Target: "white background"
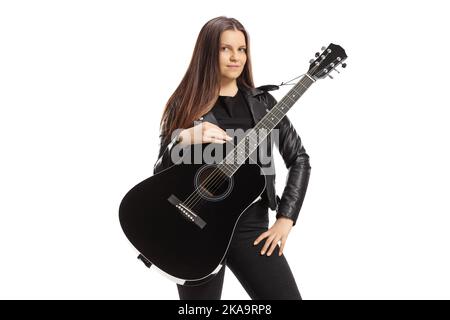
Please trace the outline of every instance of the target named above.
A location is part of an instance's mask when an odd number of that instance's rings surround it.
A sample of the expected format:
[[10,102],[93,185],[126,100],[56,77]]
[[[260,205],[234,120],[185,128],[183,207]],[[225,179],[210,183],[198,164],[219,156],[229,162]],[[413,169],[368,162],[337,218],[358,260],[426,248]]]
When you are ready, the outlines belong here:
[[[449,72],[448,12],[443,1],[338,1],[258,1],[2,1],[0,5],[0,126],[1,142],[0,191],[0,299],[178,299],[177,286],[152,269],[144,268],[119,226],[118,206],[125,193],[135,184],[151,175],[159,146],[158,127],[164,105],[186,71],[198,33],[206,21],[221,15],[238,18],[250,33],[255,85],[280,84],[304,73],[315,52],[330,42],[342,45],[348,53],[348,67],[333,79],[325,79],[314,84],[289,113],[310,157],[312,169],[309,187],[297,224],[290,233],[285,252],[304,299],[450,299],[449,212],[448,92]],[[222,299],[250,299],[228,268],[223,291]],[[276,153],[278,195],[282,192],[287,171],[280,156]],[[292,87],[284,86],[272,94],[279,100]]]

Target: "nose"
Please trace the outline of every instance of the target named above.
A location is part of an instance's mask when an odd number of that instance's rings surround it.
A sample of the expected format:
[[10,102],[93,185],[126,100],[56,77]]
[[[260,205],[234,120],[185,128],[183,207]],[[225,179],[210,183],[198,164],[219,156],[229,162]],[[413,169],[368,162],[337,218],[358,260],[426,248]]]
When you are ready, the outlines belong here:
[[231,56],[234,57],[240,54],[239,50],[241,49],[237,49],[237,51],[233,49],[234,50],[230,50],[231,52]]

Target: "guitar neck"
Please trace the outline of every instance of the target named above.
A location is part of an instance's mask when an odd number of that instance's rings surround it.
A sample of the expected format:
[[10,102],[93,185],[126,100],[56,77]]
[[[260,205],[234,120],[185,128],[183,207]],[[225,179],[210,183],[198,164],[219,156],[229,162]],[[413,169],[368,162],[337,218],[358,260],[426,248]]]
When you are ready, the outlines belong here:
[[263,118],[253,127],[227,155],[218,166],[220,170],[230,177],[231,177],[264,140],[282,119],[291,108],[304,93],[305,91],[316,81],[307,74],[298,81],[298,82],[271,110],[267,112]]

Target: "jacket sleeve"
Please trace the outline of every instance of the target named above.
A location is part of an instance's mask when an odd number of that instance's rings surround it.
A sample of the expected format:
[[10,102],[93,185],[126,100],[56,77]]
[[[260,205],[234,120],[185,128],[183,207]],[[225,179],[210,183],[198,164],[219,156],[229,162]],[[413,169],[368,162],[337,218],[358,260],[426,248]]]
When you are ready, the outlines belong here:
[[[279,130],[279,139],[274,139],[276,144],[288,170],[285,187],[278,205],[276,217],[277,219],[282,216],[292,219],[295,225],[306,194],[308,184],[311,170],[309,159],[309,155],[307,154],[300,137],[286,114],[276,126]],[[277,101],[270,93],[266,92],[269,108],[270,109],[277,104]]]
[[160,146],[158,155],[158,159],[154,165],[153,174],[159,173],[161,171],[173,165],[174,163],[172,159],[172,153],[174,149],[177,145],[179,141],[178,140],[179,132],[172,135],[172,139],[168,139],[165,135],[160,135]]

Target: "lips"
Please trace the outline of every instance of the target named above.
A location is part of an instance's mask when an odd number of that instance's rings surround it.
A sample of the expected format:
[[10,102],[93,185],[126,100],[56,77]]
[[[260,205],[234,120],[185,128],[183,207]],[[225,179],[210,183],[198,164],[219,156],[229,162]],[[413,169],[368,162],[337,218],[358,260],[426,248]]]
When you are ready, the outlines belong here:
[[227,67],[239,67],[239,65],[227,65]]

